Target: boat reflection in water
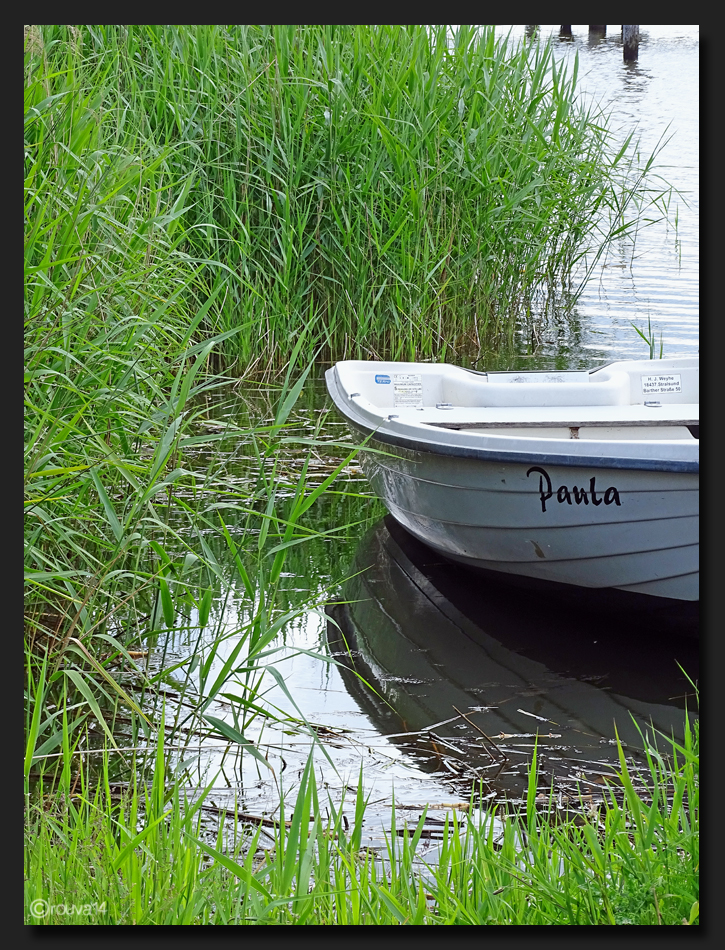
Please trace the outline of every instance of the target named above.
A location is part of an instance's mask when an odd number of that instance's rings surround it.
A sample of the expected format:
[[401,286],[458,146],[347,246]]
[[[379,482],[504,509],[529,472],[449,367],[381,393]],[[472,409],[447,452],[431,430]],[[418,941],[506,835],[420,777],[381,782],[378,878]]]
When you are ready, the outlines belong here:
[[[344,584],[341,602],[328,608],[328,640],[348,689],[380,731],[405,748],[421,768],[467,782],[478,776],[489,785],[489,796],[519,797],[527,784],[527,767],[536,740],[541,784],[563,790],[597,791],[618,761],[615,735],[626,743],[626,755],[639,759],[645,736],[653,730],[682,739],[686,705],[691,719],[698,713],[694,691],[680,667],[697,683],[698,669],[697,616],[667,617],[654,611],[611,615],[589,609],[584,595],[570,602],[558,595],[509,587],[449,562],[414,539],[389,516],[366,536],[356,554],[353,577]],[[666,752],[669,745],[658,736],[659,751]]]

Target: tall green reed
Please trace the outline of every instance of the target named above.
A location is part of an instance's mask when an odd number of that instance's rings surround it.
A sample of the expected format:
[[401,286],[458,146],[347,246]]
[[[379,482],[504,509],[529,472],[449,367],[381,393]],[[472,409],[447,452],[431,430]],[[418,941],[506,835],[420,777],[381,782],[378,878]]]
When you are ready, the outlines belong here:
[[389,355],[400,358],[475,351],[488,339],[510,333],[521,316],[546,311],[547,301],[570,307],[582,287],[571,285],[573,269],[581,265],[582,280],[610,242],[637,223],[668,190],[653,177],[653,156],[639,164],[632,139],[614,148],[605,115],[583,108],[576,99],[577,64],[570,71],[556,62],[550,45],[497,38],[492,28],[385,26],[109,26],[37,29],[48,86],[59,84],[52,67],[72,61],[72,83],[103,110],[114,142],[135,151],[146,147],[158,164],[144,228],[164,233],[170,245],[204,262],[203,281],[209,290],[223,273],[228,279],[224,295],[205,321],[215,330],[248,327],[225,343],[226,358],[262,367],[276,364],[305,326],[315,326],[307,346],[323,343],[328,357]]
[[[208,432],[196,426],[208,394],[231,381],[215,370],[221,345],[244,327],[209,336],[210,316],[229,292],[221,270],[210,287],[204,275],[211,262],[194,260],[180,249],[176,229],[190,179],[183,179],[178,195],[180,145],[154,140],[151,127],[129,125],[127,111],[108,109],[118,78],[120,49],[91,54],[82,30],[31,27],[26,31],[25,144],[25,589],[27,728],[31,741],[25,776],[61,745],[60,697],[71,689],[79,701],[70,704],[70,732],[78,733],[90,719],[113,747],[119,700],[133,713],[133,730],[149,731],[149,717],[139,706],[169,673],[149,677],[137,662],[149,634],[186,622],[195,612],[200,634],[209,620],[213,592],[229,582],[228,574],[203,536],[210,524],[221,539],[231,540],[219,515],[224,507],[234,511],[246,536],[257,539],[255,569],[240,574],[256,610],[248,632],[239,640],[250,645],[244,710],[251,706],[265,650],[274,634],[275,593],[286,545],[296,543],[295,524],[320,495],[301,477],[290,513],[280,530],[282,512],[264,464],[275,459],[283,429],[309,368],[296,380],[300,347],[292,354],[278,412],[271,425],[252,425],[245,431]],[[188,466],[189,454],[210,450],[233,435],[250,446],[250,467],[259,473],[247,491],[240,491],[215,460],[206,476]],[[231,667],[215,675],[196,715],[201,715],[231,675]],[[138,702],[113,665],[144,685]],[[281,543],[267,571],[267,548]],[[213,646],[201,672],[208,675],[214,660]]]
[[[226,380],[205,370],[205,363],[219,337],[194,343],[193,333],[214,300],[213,292],[195,319],[173,310],[177,290],[160,303],[139,296],[138,309],[153,308],[148,316],[132,312],[124,278],[134,261],[131,252],[109,264],[102,244],[78,254],[84,266],[92,269],[98,260],[117,271],[97,314],[72,309],[74,291],[68,275],[55,277],[69,299],[58,306],[56,293],[33,285],[37,272],[29,267],[26,332],[25,591],[28,753],[25,772],[26,793],[32,770],[42,769],[63,740],[58,698],[71,689],[78,701],[65,705],[74,737],[90,722],[115,747],[119,700],[133,715],[133,738],[148,733],[159,688],[175,672],[170,669],[150,677],[137,662],[149,635],[187,623],[195,612],[200,637],[209,620],[213,592],[229,583],[228,573],[203,536],[210,523],[220,538],[232,541],[218,513],[224,508],[234,511],[245,536],[258,542],[248,572],[233,553],[255,611],[245,630],[224,633],[237,639],[233,654],[211,675],[222,637],[205,650],[196,695],[195,722],[225,689],[229,699],[229,678],[244,673],[241,693],[234,696],[244,718],[263,713],[254,702],[264,666],[270,664],[271,644],[283,621],[276,617],[276,589],[287,545],[297,543],[294,525],[321,493],[300,479],[291,512],[280,530],[282,512],[263,468],[276,447],[300,385],[289,385],[274,424],[235,433],[250,443],[265,442],[256,461],[261,480],[243,493],[218,470],[204,477],[184,466],[187,453],[217,444],[220,435],[196,430],[200,398]],[[235,720],[234,735],[251,754],[257,754]],[[137,700],[128,684],[129,676],[143,687]],[[267,570],[268,547],[281,542]],[[57,230],[63,223],[63,209],[55,208]],[[151,266],[146,275],[151,288],[157,274]],[[74,283],[82,295],[85,272]],[[198,497],[196,506],[185,500],[190,491]],[[111,664],[121,662],[124,682]],[[187,673],[201,656],[189,656]]]

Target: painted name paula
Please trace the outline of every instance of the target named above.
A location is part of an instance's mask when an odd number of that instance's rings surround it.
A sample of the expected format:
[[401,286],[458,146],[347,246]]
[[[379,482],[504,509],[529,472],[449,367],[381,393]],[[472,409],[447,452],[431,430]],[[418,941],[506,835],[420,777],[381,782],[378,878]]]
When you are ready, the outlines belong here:
[[[565,485],[560,485],[556,490],[556,501],[560,504],[564,503],[581,505],[581,504],[599,506],[600,504],[621,506],[620,494],[616,487],[610,486],[603,491],[596,489],[596,476],[591,476],[588,489],[574,485],[570,489]],[[533,473],[539,474],[539,495],[542,508],[542,512],[546,512],[546,502],[554,496],[554,490],[551,478],[544,468],[533,466],[527,470],[527,478]]]

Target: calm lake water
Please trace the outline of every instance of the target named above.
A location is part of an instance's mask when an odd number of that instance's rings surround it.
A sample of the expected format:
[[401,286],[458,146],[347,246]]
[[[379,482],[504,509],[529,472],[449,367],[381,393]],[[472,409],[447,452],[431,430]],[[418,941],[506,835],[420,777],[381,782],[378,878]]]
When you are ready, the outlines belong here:
[[[572,39],[559,39],[559,26],[540,26],[541,38],[553,37],[556,58],[572,66],[575,54],[579,56],[579,89],[584,103],[601,106],[611,117],[611,127],[618,142],[634,131],[643,158],[659,147],[656,163],[659,174],[675,189],[670,202],[670,220],[640,229],[635,241],[623,238],[597,267],[576,308],[577,330],[574,334],[555,328],[545,335],[533,360],[547,369],[547,361],[565,356],[572,368],[618,358],[632,358],[648,354],[646,346],[632,330],[631,322],[647,331],[648,319],[666,355],[695,355],[699,350],[699,26],[640,26],[639,61],[623,63],[620,26],[607,26],[606,37],[589,36],[588,26],[572,26]],[[524,37],[524,26],[500,26],[496,32],[517,39]]]
[[[316,504],[316,527],[327,532],[353,522],[349,529],[291,550],[283,577],[288,606],[296,612],[277,639],[274,661],[294,702],[271,676],[265,676],[266,701],[317,726],[327,757],[318,749],[314,757],[320,788],[338,804],[346,795],[351,808],[360,773],[369,799],[367,841],[379,844],[393,797],[407,819],[416,822],[425,803],[432,805],[431,829],[446,809],[467,801],[472,787],[480,781],[486,799],[515,799],[525,794],[526,764],[537,739],[545,786],[553,778],[557,794],[575,796],[577,787],[596,794],[616,757],[615,726],[633,756],[643,743],[635,724],[681,735],[685,700],[695,710],[693,691],[677,663],[696,681],[698,670],[697,622],[649,613],[607,618],[587,608],[585,600],[563,605],[535,595],[472,581],[463,569],[443,563],[389,523],[355,464],[348,465],[336,487],[359,496],[327,495]],[[609,27],[605,39],[590,40],[586,27],[573,27],[574,39],[556,43],[556,58],[570,60],[579,52],[582,95],[613,111],[616,134],[622,138],[636,127],[645,153],[670,136],[659,157],[663,175],[682,193],[671,201],[672,222],[655,224],[617,245],[596,271],[578,305],[571,326],[547,327],[532,354],[525,346],[503,366],[493,359],[488,368],[583,367],[618,358],[647,356],[647,349],[630,324],[646,328],[649,318],[666,355],[698,353],[698,27],[643,27],[638,64],[623,64],[618,27]],[[235,798],[241,810],[258,816],[276,811],[279,786],[293,793],[311,744],[303,730],[266,726],[260,743],[274,769],[274,780],[247,755],[239,767],[221,740],[184,753],[193,783],[214,778],[213,802],[221,807]],[[345,428],[329,407],[321,369],[307,387],[293,415],[299,436],[313,434],[321,412],[327,411],[321,439],[345,439]],[[209,417],[240,423],[268,420],[275,392],[243,387],[238,398],[209,405]],[[212,673],[231,655],[249,612],[248,599],[232,586],[212,613],[228,636],[219,647]],[[154,641],[149,662],[152,671],[170,667],[195,652],[203,659],[212,647],[212,631],[199,644],[194,630]],[[293,494],[298,471],[291,451],[277,477],[281,496]],[[341,450],[319,448],[312,467],[319,481],[335,465]],[[218,702],[207,712],[231,723],[230,704]],[[240,482],[245,478],[245,447],[235,446]],[[523,27],[499,27],[500,31],[523,35]],[[559,28],[542,26],[541,36],[556,35]],[[251,739],[260,735],[256,722],[246,732]]]

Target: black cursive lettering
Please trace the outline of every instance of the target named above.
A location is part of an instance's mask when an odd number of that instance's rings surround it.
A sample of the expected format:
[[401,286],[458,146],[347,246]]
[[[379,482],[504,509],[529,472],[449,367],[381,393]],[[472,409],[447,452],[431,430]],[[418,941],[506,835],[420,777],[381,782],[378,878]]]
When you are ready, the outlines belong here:
[[604,500],[605,505],[609,505],[614,503],[618,506],[621,506],[620,496],[618,490],[614,487],[610,487],[605,491]]
[[[532,466],[527,472],[527,478],[532,472],[536,472],[540,474],[539,485],[539,490],[542,512],[546,512],[546,501],[552,497],[552,484],[548,473],[543,469],[537,466]],[[544,484],[543,480],[545,477],[547,488],[545,493],[542,485]]]
[[597,497],[595,490],[595,477],[591,477],[590,482],[590,490],[592,499],[592,503],[596,506],[601,505],[603,500]]
[[[612,485],[606,489],[602,498],[597,494],[596,483],[596,476],[592,476],[589,481],[589,490],[575,486],[570,489],[565,485],[560,485],[556,490],[556,499],[558,503],[572,504],[572,494],[577,505],[584,504],[589,505],[589,493],[594,506],[614,504],[618,506],[622,504],[618,489]],[[551,479],[546,470],[538,466],[532,466],[526,471],[527,478],[533,472],[539,473],[539,494],[542,512],[546,512],[546,502],[553,497],[554,491]]]

